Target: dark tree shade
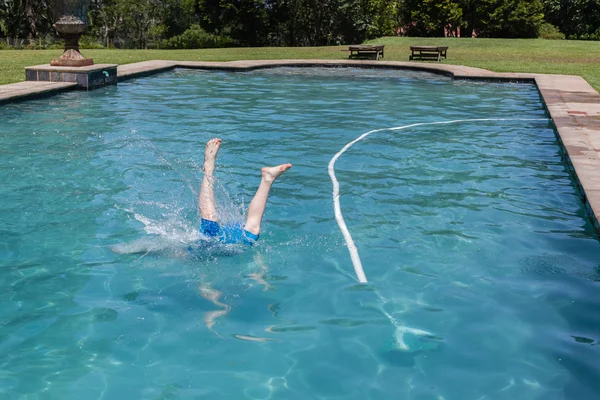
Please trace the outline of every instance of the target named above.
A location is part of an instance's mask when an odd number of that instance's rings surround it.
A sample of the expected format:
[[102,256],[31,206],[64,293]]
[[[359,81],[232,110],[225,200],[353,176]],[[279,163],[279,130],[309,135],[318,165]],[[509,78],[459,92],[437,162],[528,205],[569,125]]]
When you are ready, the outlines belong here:
[[80,19],[87,24],[88,13],[90,6],[90,0],[52,0],[52,15],[53,19],[57,20],[63,16],[72,15]]
[[211,47],[225,45],[248,46],[309,46],[360,43],[368,39],[400,33],[415,36],[432,36],[455,35],[460,30],[462,36],[535,38],[544,19],[557,27],[570,38],[593,39],[600,40],[600,0],[0,0],[0,37],[40,38],[55,34],[51,26],[63,14],[73,14],[88,22],[87,36],[99,41],[106,46],[127,47],[157,47],[206,46]]

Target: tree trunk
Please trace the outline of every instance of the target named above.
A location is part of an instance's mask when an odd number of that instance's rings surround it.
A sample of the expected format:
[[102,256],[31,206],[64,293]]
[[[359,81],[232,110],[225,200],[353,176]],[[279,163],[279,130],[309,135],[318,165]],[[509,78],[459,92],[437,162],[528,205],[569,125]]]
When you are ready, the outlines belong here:
[[109,46],[109,36],[108,31],[109,33],[108,24],[105,22],[103,26],[103,41],[106,47],[108,48]]
[[469,22],[466,27],[467,28],[461,29],[461,37],[469,37],[469,38],[473,37],[473,33],[474,29],[473,28],[473,24],[470,22]]
[[144,47],[143,36],[144,32],[142,24],[137,24],[138,38],[138,47],[139,49],[143,49]]
[[138,45],[140,49],[145,49],[145,34],[144,30],[142,26],[140,26],[138,33]]
[[149,19],[146,23],[143,28],[143,49],[147,49],[148,33],[150,27],[154,21],[152,20],[154,19]]
[[28,35],[30,39],[37,37],[36,20],[36,16],[34,8],[32,4],[33,0],[24,0],[23,3],[27,21]]

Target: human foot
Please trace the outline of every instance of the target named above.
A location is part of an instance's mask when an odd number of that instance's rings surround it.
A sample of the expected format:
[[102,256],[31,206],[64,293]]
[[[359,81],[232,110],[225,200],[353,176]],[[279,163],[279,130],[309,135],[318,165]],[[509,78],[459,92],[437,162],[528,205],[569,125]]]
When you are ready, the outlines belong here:
[[272,183],[275,179],[281,175],[286,171],[292,167],[292,164],[283,164],[278,166],[270,167],[265,167],[261,169],[262,178],[267,182]]
[[221,144],[222,140],[218,138],[215,138],[208,141],[206,145],[205,153],[204,158],[204,172],[211,175],[214,171],[216,157]]

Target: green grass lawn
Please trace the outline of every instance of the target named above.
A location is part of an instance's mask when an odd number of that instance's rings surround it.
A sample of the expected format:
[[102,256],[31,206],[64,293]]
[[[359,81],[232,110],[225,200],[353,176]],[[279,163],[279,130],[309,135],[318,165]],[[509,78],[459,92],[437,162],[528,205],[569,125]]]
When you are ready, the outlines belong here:
[[[409,45],[442,45],[449,46],[448,57],[443,63],[478,67],[500,72],[522,72],[579,75],[585,78],[596,90],[600,90],[600,42],[582,41],[556,41],[537,39],[511,39],[427,38],[385,37],[367,43],[385,44],[385,61],[408,61]],[[345,59],[348,53],[340,51],[346,46],[333,46],[331,47],[308,47],[296,48],[284,47],[208,49],[190,50],[81,50],[85,56],[93,58],[96,63],[111,63],[122,64],[154,59],[200,61],[224,61],[258,59]],[[61,50],[1,50],[0,55],[0,85],[24,80],[24,66],[48,63],[51,59],[60,56]]]

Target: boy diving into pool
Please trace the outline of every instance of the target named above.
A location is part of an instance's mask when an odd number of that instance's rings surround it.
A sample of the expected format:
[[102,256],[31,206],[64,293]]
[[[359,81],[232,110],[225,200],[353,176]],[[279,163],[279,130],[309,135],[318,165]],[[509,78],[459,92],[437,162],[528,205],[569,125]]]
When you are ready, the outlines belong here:
[[[262,178],[255,195],[249,205],[245,224],[221,225],[217,214],[213,188],[215,164],[216,157],[221,144],[221,139],[215,138],[207,142],[204,157],[204,172],[199,197],[199,209],[201,217],[200,233],[204,236],[218,239],[220,243],[229,244],[243,243],[249,245],[254,244],[260,235],[260,227],[270,190],[273,183],[279,176],[292,167],[291,163],[272,167],[265,167],[261,169]],[[172,249],[174,241],[159,237],[145,237],[132,242],[115,244],[111,248],[116,254],[154,253]],[[185,250],[185,254],[192,250],[192,246]]]
[[240,224],[223,226],[219,224],[213,187],[214,180],[215,160],[222,141],[218,137],[207,141],[204,158],[204,175],[202,181],[199,198],[199,209],[201,216],[200,232],[205,236],[218,238],[220,242],[227,244],[242,243],[249,245],[254,244],[259,237],[261,223],[272,184],[279,176],[292,167],[292,164],[284,164],[272,167],[265,167],[261,169],[262,178],[255,195],[249,205],[246,222],[243,228]]

